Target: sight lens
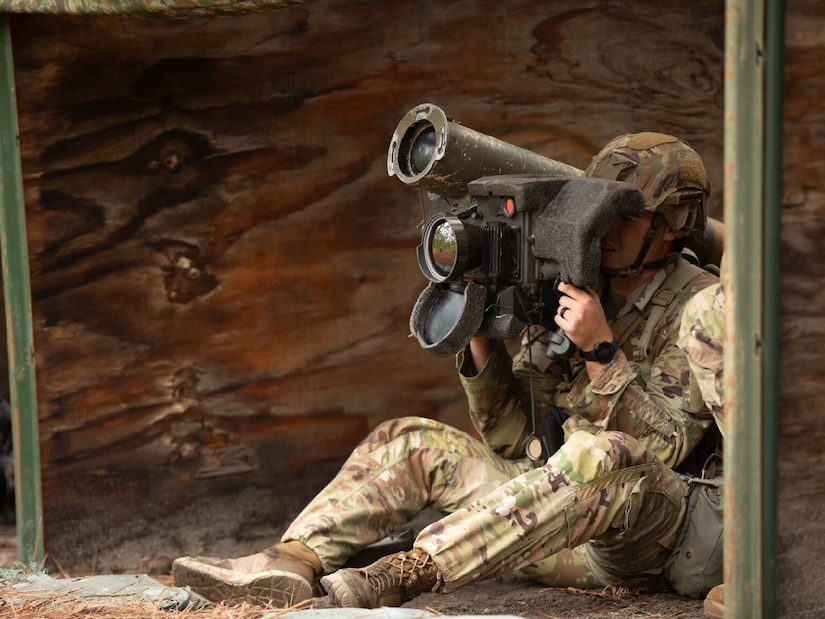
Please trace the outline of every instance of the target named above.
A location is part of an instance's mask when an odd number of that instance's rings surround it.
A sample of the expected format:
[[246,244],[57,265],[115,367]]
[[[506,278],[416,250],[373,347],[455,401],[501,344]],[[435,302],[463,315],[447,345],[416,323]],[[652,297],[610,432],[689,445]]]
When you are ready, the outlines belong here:
[[432,261],[432,265],[437,274],[444,277],[448,277],[452,272],[456,264],[458,251],[458,245],[455,231],[449,221],[443,220],[440,224],[435,227],[430,242],[430,254]]
[[434,283],[460,281],[467,270],[480,266],[481,246],[481,227],[472,225],[466,226],[461,219],[452,215],[442,214],[433,217],[425,226],[421,242],[417,249],[419,264],[423,274]]

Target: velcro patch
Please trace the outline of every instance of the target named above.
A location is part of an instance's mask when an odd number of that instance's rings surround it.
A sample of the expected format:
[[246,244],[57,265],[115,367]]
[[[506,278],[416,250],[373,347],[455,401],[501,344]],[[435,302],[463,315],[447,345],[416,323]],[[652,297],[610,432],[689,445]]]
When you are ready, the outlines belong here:
[[683,180],[705,186],[707,182],[706,174],[703,165],[698,160],[685,157],[680,160],[680,176]]
[[646,150],[662,144],[669,143],[678,142],[677,138],[671,135],[653,132],[643,132],[634,136],[627,142],[627,146],[636,150]]

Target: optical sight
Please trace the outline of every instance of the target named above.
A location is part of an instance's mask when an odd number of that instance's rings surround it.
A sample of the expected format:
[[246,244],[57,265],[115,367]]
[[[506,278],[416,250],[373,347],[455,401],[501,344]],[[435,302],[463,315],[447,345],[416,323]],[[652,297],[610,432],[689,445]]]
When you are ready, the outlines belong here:
[[462,126],[433,104],[425,103],[410,110],[398,124],[388,148],[388,174],[409,185],[428,190],[431,202],[423,224],[421,242],[417,249],[419,267],[429,283],[416,302],[410,320],[410,328],[424,349],[437,356],[451,355],[464,348],[475,334],[502,339],[515,338],[528,323],[547,326],[552,347],[547,354],[554,358],[569,358],[575,348],[553,321],[560,297],[555,285],[561,280],[581,287],[596,283],[600,262],[600,241],[619,213],[642,212],[645,198],[633,184],[581,177],[581,170]]

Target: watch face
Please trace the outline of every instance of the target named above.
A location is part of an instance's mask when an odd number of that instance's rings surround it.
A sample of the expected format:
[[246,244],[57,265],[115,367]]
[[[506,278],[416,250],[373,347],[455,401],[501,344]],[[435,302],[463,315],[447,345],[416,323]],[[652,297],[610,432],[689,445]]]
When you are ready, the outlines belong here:
[[600,363],[609,363],[613,358],[618,350],[618,345],[615,340],[611,341],[601,341],[595,344],[592,350],[588,351],[583,351],[581,354],[584,359],[590,361],[596,361]]
[[599,342],[594,349],[595,356],[597,361],[601,363],[607,363],[613,358],[614,354],[614,348],[610,342]]

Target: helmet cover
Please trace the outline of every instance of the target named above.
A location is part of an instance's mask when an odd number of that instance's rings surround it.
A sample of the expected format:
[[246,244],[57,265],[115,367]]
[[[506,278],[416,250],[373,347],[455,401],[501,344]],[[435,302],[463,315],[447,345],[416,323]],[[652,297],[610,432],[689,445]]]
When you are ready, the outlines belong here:
[[632,183],[636,185],[645,197],[645,209],[650,212],[662,214],[673,232],[680,238],[702,234],[707,218],[704,206],[710,187],[702,160],[690,145],[671,135],[652,132],[644,132],[619,136],[610,141],[593,159],[585,171],[584,176]]

